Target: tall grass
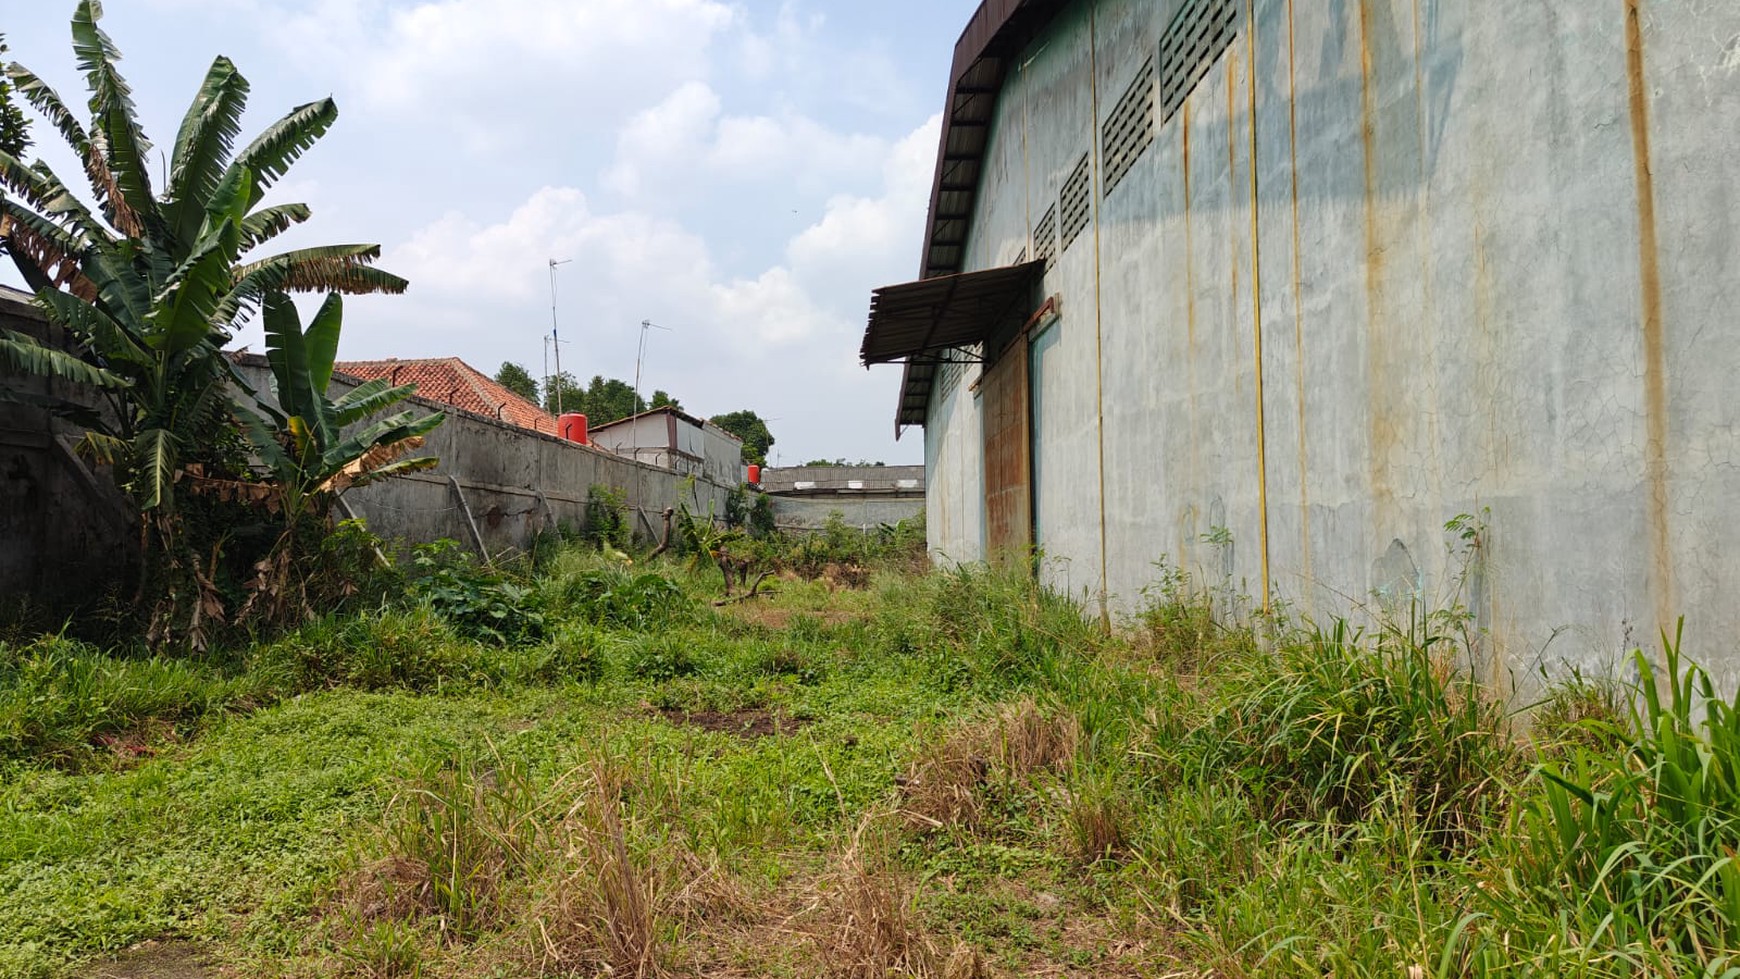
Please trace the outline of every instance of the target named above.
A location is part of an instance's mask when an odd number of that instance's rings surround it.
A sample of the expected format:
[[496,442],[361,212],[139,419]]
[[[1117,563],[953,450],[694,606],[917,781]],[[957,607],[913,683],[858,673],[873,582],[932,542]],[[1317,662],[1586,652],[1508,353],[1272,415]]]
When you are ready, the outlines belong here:
[[[1546,762],[1522,791],[1508,832],[1497,837],[1491,855],[1492,899],[1483,905],[1493,924],[1470,935],[1470,959],[1491,964],[1491,949],[1516,935],[1534,932],[1557,954],[1622,972],[1634,968],[1670,975],[1694,963],[1704,974],[1740,974],[1740,865],[1740,697],[1722,699],[1705,670],[1683,659],[1679,635],[1664,640],[1660,667],[1639,651],[1635,657],[1639,678],[1625,725],[1599,732],[1600,740],[1622,744],[1623,752],[1603,751],[1583,743],[1570,746],[1562,760]],[[1542,920],[1557,924],[1548,935],[1539,935]]]

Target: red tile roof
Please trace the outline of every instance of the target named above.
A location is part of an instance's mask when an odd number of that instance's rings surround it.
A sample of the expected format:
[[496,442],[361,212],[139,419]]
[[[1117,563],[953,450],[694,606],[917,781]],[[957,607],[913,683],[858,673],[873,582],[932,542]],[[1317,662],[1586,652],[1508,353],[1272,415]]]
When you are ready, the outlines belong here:
[[335,365],[337,370],[364,380],[383,379],[394,385],[416,383],[418,396],[521,427],[553,435],[557,433],[557,420],[534,403],[509,390],[457,358],[395,359],[341,362]]

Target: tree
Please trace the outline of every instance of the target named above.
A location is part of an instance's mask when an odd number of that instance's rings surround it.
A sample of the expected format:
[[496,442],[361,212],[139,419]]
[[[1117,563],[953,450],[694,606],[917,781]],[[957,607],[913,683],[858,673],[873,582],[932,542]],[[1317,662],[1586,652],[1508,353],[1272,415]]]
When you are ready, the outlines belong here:
[[742,410],[710,418],[712,423],[743,440],[743,458],[746,463],[752,465],[766,465],[767,453],[776,442],[766,424],[753,410]]
[[211,440],[215,424],[230,416],[228,385],[236,378],[221,349],[266,294],[278,290],[352,293],[403,292],[406,281],[372,267],[378,244],[313,246],[247,262],[246,254],[312,215],[306,204],[286,204],[256,209],[267,190],[331,127],[338,112],[331,98],[297,107],[232,155],[250,86],[227,58],[215,58],[184,118],[171,152],[162,194],[152,189],[149,143],[139,125],[130,89],[117,70],[120,53],[99,26],[101,2],[80,0],[72,20],[73,50],[90,92],[91,122],[86,128],[47,83],[17,63],[6,68],[16,92],[55,127],[86,171],[98,209],[93,211],[41,160],[26,167],[13,153],[0,153],[0,184],[13,196],[0,198],[0,240],[51,320],[67,329],[81,346],[75,357],[14,334],[0,338],[0,365],[97,387],[107,395],[111,414],[100,419],[78,405],[60,402],[45,405],[87,425],[86,451],[113,465],[141,514],[173,510],[174,481],[184,459]]
[[584,413],[590,426],[598,426],[624,419],[647,409],[647,401],[636,397],[632,386],[627,382],[595,375],[584,389],[580,388],[571,375],[564,372],[553,377],[544,395],[544,408],[551,413],[557,412],[557,390],[561,392],[561,411]]
[[403,411],[358,429],[353,429],[414,394],[415,384],[392,386],[383,379],[370,380],[333,402],[328,393],[342,327],[342,297],[329,294],[305,332],[291,298],[282,293],[269,293],[264,300],[266,344],[277,408],[261,402],[259,415],[245,408],[236,409],[262,462],[272,472],[287,523],[293,524],[307,514],[324,518],[327,506],[347,489],[396,474],[432,467],[437,460],[427,457],[395,463],[395,457],[420,445],[422,437],[445,420],[443,412],[419,416],[414,411]]
[[662,390],[655,390],[649,406],[650,409],[657,409],[667,407],[677,411],[682,411],[681,403]]
[[423,436],[443,422],[446,415],[402,411],[380,420],[377,416],[412,395],[416,385],[391,386],[385,379],[370,380],[333,401],[328,394],[342,326],[342,298],[330,294],[304,332],[295,306],[287,295],[275,291],[264,296],[264,327],[276,407],[260,402],[258,414],[244,407],[235,409],[258,457],[272,475],[272,484],[230,484],[230,490],[264,489],[267,507],[282,518],[284,529],[265,559],[256,564],[249,598],[240,615],[262,611],[268,621],[278,622],[314,613],[308,597],[308,578],[318,570],[319,545],[331,505],[348,489],[399,474],[434,467],[435,458],[400,459],[423,444]]
[[801,464],[805,467],[818,467],[822,468],[837,467],[870,468],[885,467],[885,463],[881,461],[860,460],[856,462],[848,462],[843,456],[832,460],[824,459],[814,459]]
[[521,364],[504,361],[493,379],[499,384],[535,404],[538,402],[538,383]]
[[[0,76],[0,151],[15,157],[22,156],[29,144],[29,121],[13,102],[10,83]],[[3,34],[0,34],[0,57],[8,51]]]
[[176,134],[161,193],[153,188],[151,146],[139,124],[130,88],[118,72],[119,50],[98,25],[102,12],[99,0],[79,0],[72,19],[72,47],[89,92],[90,123],[86,126],[41,78],[17,63],[5,69],[14,91],[63,137],[90,182],[94,210],[40,159],[27,166],[14,154],[0,151],[0,242],[51,321],[67,330],[79,348],[72,354],[15,333],[0,336],[0,367],[66,381],[95,391],[106,401],[103,413],[66,398],[34,398],[0,387],[0,399],[36,403],[85,427],[81,451],[112,467],[139,514],[145,560],[134,602],[144,603],[148,584],[159,587],[148,637],[155,641],[182,634],[198,645],[202,620],[222,609],[202,562],[182,540],[175,508],[175,486],[192,464],[221,456],[220,447],[236,438],[232,386],[245,390],[222,348],[267,295],[281,291],[342,293],[403,292],[406,281],[374,268],[378,244],[313,246],[253,260],[251,252],[312,215],[304,203],[259,207],[266,192],[334,123],[338,110],[330,98],[295,108],[234,153],[250,86],[226,57],[213,60]]

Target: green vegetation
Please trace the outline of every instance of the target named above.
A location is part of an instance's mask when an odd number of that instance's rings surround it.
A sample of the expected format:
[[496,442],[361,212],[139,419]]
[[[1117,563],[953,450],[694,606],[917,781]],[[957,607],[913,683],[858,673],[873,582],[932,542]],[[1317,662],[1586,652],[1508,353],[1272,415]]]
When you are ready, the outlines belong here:
[[750,465],[766,465],[768,453],[776,442],[765,421],[753,411],[745,409],[711,417],[709,421],[743,441],[743,461]]
[[[380,246],[357,244],[306,247],[258,259],[253,252],[311,216],[306,204],[261,205],[268,192],[335,122],[338,110],[330,98],[297,107],[236,151],[250,85],[227,58],[214,59],[190,105],[163,168],[163,187],[154,188],[152,148],[140,126],[130,88],[118,71],[119,49],[100,27],[101,3],[80,0],[71,19],[72,49],[89,91],[88,125],[38,76],[17,63],[6,68],[13,92],[53,126],[89,178],[93,210],[42,160],[27,165],[12,152],[0,152],[0,242],[49,319],[72,338],[70,351],[12,331],[0,335],[0,368],[57,381],[44,396],[0,386],[0,398],[49,410],[83,429],[80,453],[108,467],[136,513],[143,562],[129,603],[154,643],[204,649],[232,606],[252,611],[263,593],[276,593],[269,605],[303,607],[301,583],[290,589],[283,566],[293,550],[274,544],[261,554],[241,547],[265,509],[285,517],[291,541],[306,501],[335,494],[334,480],[357,460],[373,459],[346,479],[392,461],[379,455],[434,424],[405,420],[368,430],[358,453],[332,427],[360,421],[393,402],[379,390],[331,404],[324,395],[339,331],[335,297],[304,336],[285,292],[400,293],[406,281],[372,267]],[[264,304],[280,406],[256,401],[223,350],[244,320]],[[263,562],[273,569],[227,594],[216,578]],[[199,491],[212,491],[217,504],[182,506]],[[265,455],[263,472],[255,472],[248,450]],[[279,424],[268,429],[256,410]]]
[[524,366],[513,362],[503,362],[494,378],[497,383],[518,395],[535,404],[539,402],[539,386],[537,381]]
[[[11,85],[4,78],[0,78],[0,152],[16,157],[22,155],[30,144],[29,131],[29,121],[13,101]],[[0,57],[8,51],[3,34],[0,34]]]
[[1733,851],[1740,842],[1740,712],[1668,643],[1659,668],[1640,654],[1637,690],[1570,683],[1541,703],[1527,736],[1467,677],[1455,616],[1430,616],[1373,631],[1264,626],[1267,637],[1217,621],[1176,576],[1113,635],[1071,601],[985,570],[900,573],[897,545],[869,550],[851,551],[872,568],[857,585],[787,569],[755,599],[717,606],[718,580],[702,562],[636,564],[591,543],[545,548],[538,566],[496,572],[444,548],[424,548],[375,612],[324,617],[282,636],[188,661],[46,636],[0,645],[0,976],[65,975],[149,938],[251,975],[886,975],[1653,976],[1728,974],[1740,911]]
[[551,413],[581,413],[587,416],[589,425],[594,427],[618,421],[647,410],[667,406],[681,410],[681,405],[662,390],[654,391],[650,404],[646,398],[637,396],[633,386],[627,381],[595,375],[585,387],[580,386],[574,377],[565,371],[551,377],[543,394],[544,409]]

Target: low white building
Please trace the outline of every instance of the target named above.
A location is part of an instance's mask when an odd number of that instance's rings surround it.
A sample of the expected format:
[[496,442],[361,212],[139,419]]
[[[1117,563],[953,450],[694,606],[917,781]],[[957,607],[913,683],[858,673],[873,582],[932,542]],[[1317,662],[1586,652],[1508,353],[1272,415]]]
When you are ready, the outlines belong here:
[[590,440],[596,447],[652,465],[690,475],[699,475],[718,483],[730,485],[745,482],[746,471],[742,456],[742,441],[713,423],[670,407],[662,407],[591,429]]

